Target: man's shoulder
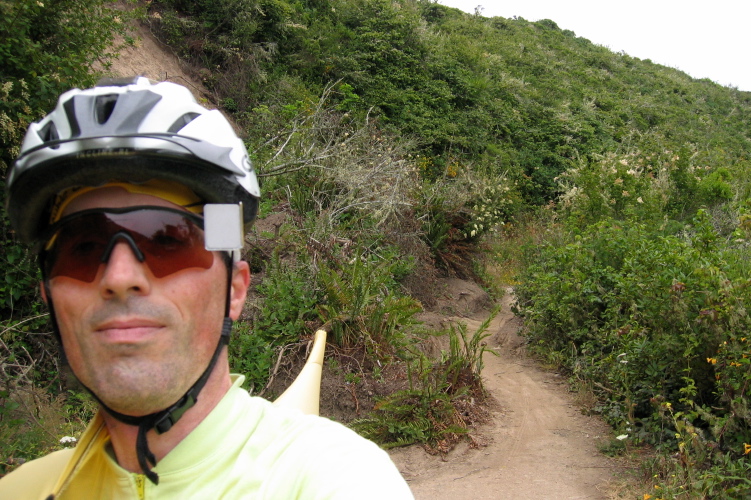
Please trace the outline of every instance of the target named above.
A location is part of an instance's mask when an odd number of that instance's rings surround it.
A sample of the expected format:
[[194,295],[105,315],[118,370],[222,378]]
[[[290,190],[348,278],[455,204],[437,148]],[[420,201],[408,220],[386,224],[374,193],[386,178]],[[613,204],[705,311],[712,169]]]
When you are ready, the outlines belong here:
[[35,460],[25,463],[9,474],[0,479],[0,498],[44,499],[52,492],[61,474],[73,455],[74,448],[57,451]]

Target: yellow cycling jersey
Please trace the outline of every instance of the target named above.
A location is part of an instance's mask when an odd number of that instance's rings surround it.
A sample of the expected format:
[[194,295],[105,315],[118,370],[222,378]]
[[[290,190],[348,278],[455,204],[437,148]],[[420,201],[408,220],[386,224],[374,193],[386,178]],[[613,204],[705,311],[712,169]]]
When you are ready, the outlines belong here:
[[409,488],[386,452],[342,425],[323,418],[275,406],[262,398],[252,397],[240,387],[244,379],[235,376],[233,386],[207,417],[153,468],[160,480],[157,486],[140,474],[134,474],[120,467],[114,458],[106,428],[100,415],[93,419],[75,449],[60,451],[23,465],[0,481],[0,498],[33,500],[106,499],[302,499],[413,499]]

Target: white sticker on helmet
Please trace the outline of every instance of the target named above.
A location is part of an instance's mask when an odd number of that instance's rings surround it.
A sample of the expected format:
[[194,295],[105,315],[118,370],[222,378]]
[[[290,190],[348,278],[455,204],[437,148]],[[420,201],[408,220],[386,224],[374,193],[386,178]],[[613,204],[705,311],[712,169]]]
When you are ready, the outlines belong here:
[[214,251],[225,251],[242,250],[244,243],[243,218],[242,208],[242,204],[206,204],[204,207],[204,224],[205,246],[207,250]]

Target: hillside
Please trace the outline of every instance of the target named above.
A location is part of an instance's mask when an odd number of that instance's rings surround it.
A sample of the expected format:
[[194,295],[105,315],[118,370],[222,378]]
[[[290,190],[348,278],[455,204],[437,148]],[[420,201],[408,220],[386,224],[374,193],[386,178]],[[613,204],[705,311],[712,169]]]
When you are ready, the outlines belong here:
[[486,18],[471,15],[424,0],[380,1],[338,1],[332,2],[266,2],[263,14],[247,12],[252,25],[224,22],[227,7],[220,2],[202,11],[183,7],[178,2],[152,2],[152,14],[160,16],[154,30],[175,47],[180,56],[205,68],[205,81],[231,105],[226,109],[246,119],[252,130],[255,119],[247,113],[262,104],[274,108],[315,99],[328,82],[339,82],[348,89],[335,97],[341,108],[357,114],[370,110],[384,128],[415,139],[419,149],[432,160],[428,173],[436,177],[459,168],[481,169],[511,178],[525,199],[536,204],[552,199],[559,189],[554,180],[561,172],[613,150],[687,148],[709,163],[727,166],[749,158],[751,121],[751,94],[690,77],[682,72],[595,45],[548,20],[531,22],[522,19]]

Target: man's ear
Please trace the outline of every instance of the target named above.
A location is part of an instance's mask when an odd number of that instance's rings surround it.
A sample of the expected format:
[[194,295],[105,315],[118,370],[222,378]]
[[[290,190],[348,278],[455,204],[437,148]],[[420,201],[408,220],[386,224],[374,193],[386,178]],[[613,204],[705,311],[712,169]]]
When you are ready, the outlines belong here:
[[41,297],[45,304],[48,304],[47,290],[43,281],[40,281],[39,285],[40,289]]
[[233,320],[237,320],[242,312],[247,295],[247,291],[250,283],[251,275],[248,262],[240,261],[233,265],[230,302],[230,316]]

